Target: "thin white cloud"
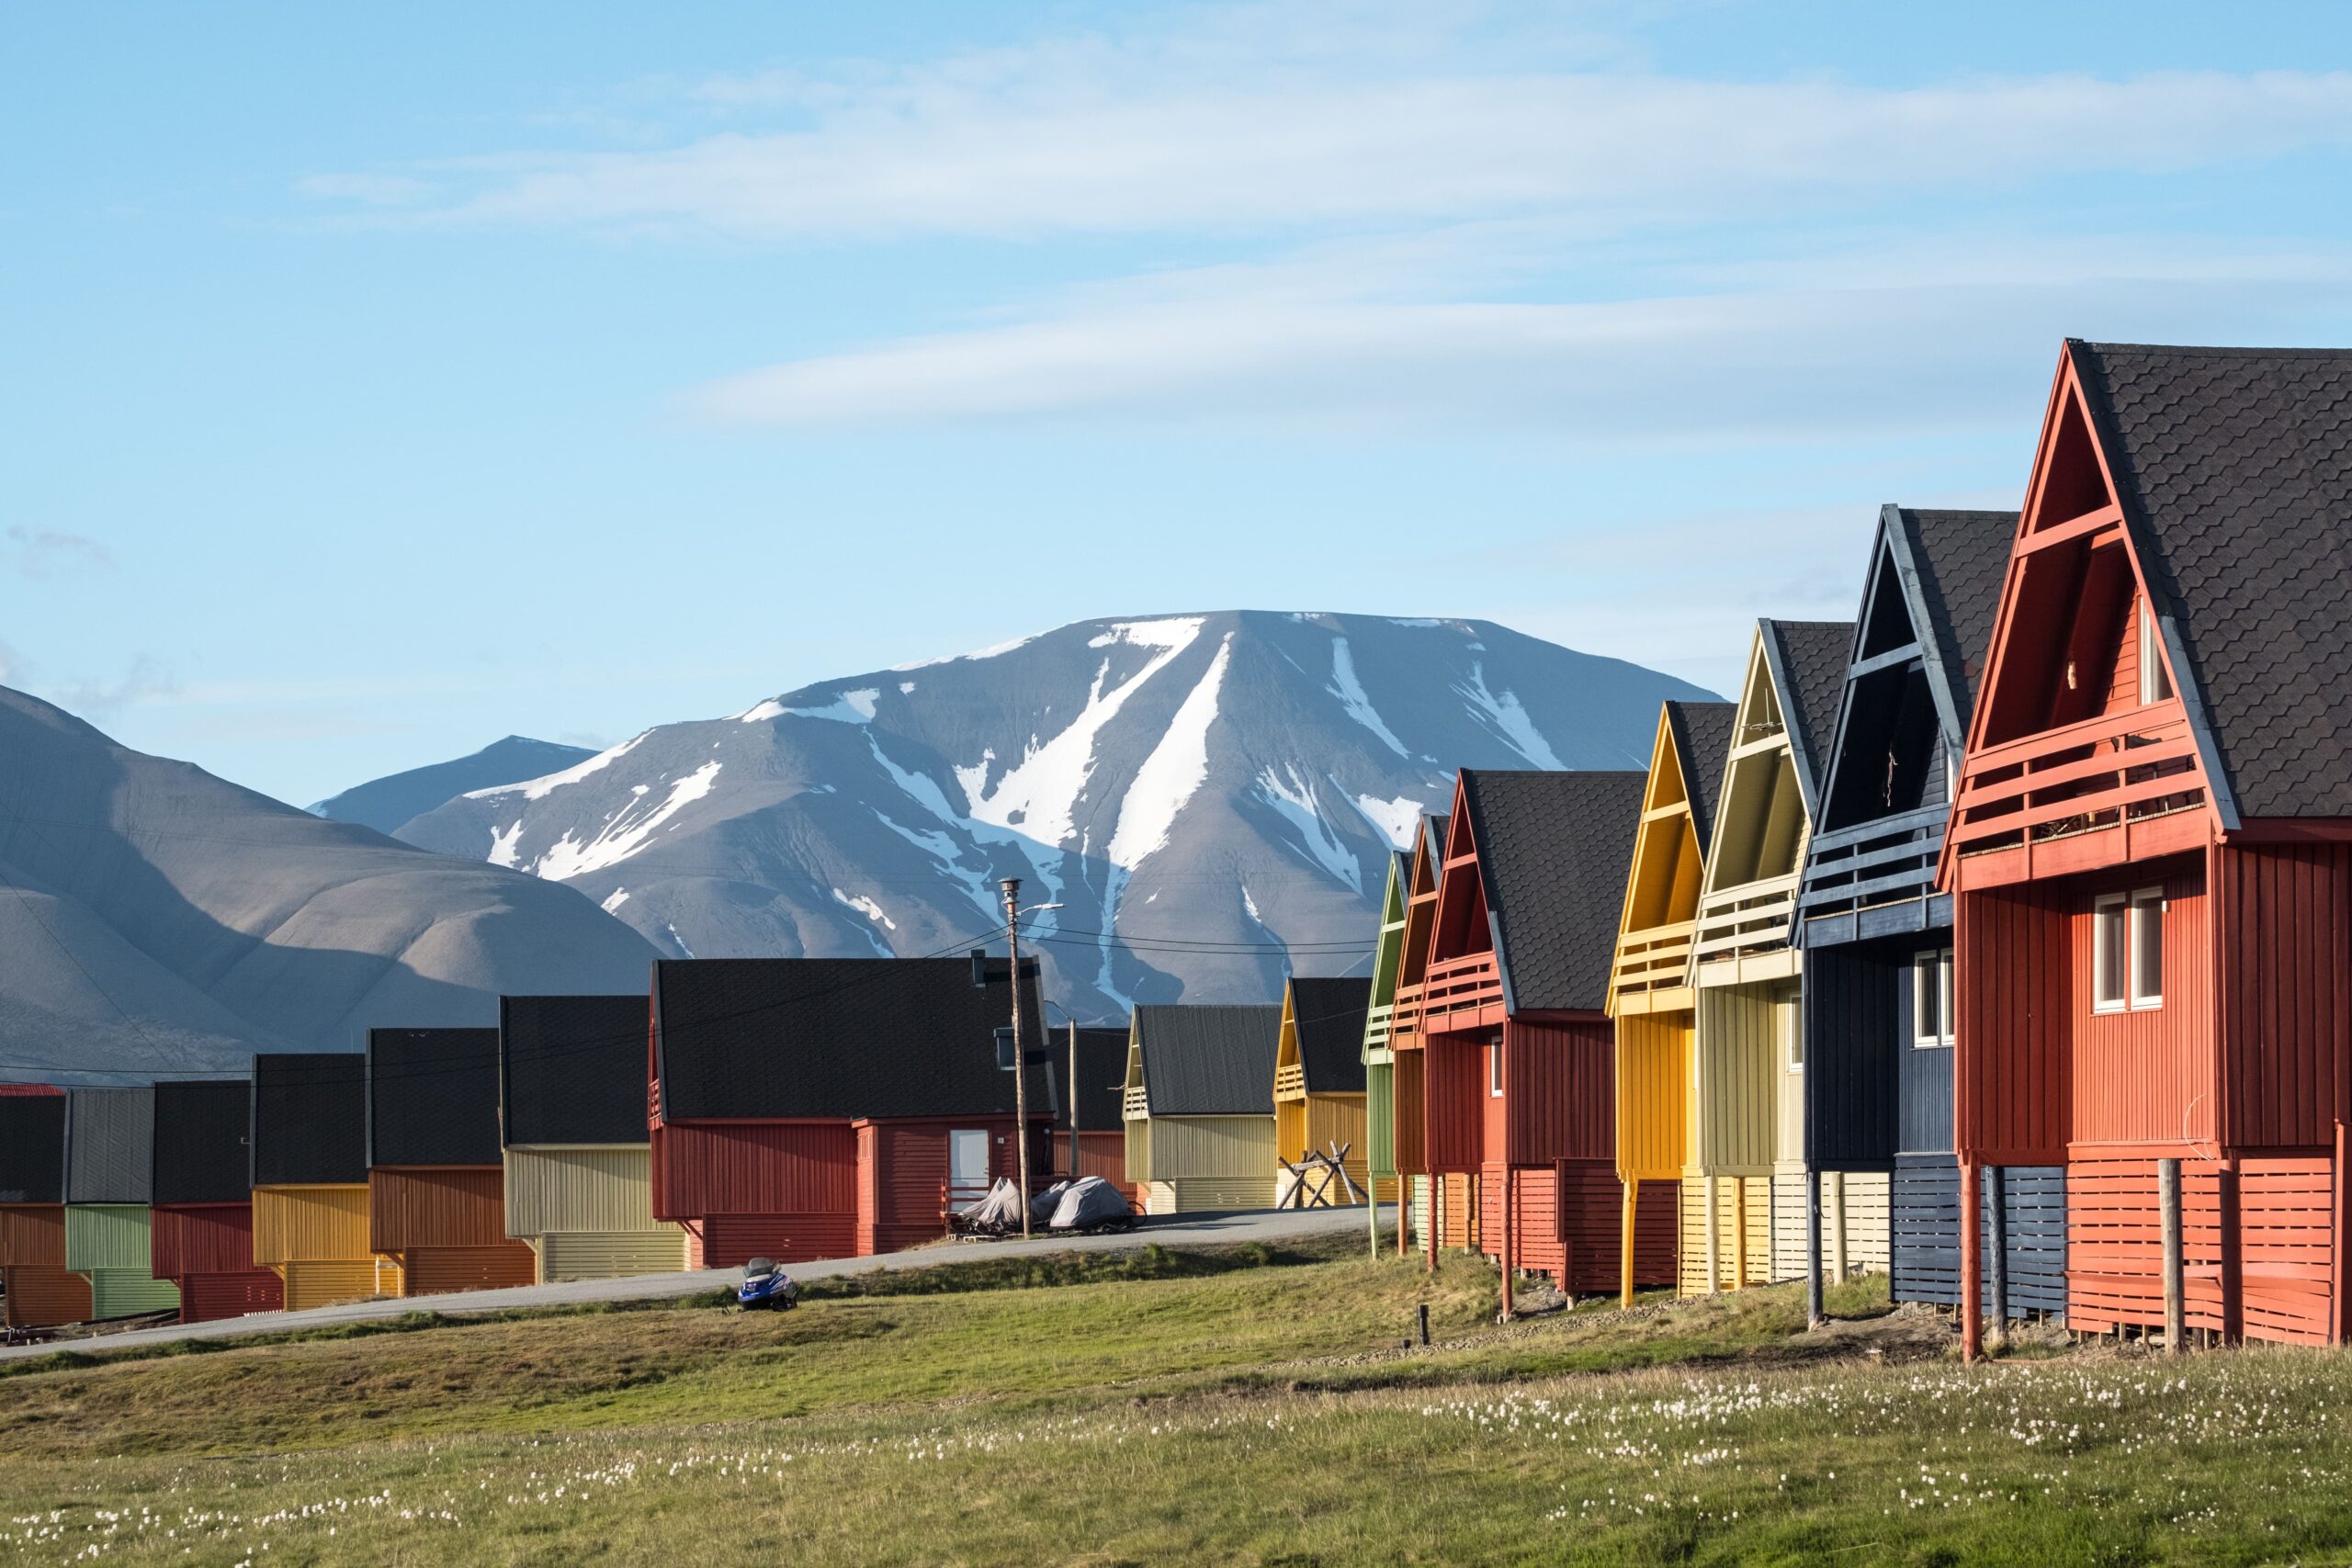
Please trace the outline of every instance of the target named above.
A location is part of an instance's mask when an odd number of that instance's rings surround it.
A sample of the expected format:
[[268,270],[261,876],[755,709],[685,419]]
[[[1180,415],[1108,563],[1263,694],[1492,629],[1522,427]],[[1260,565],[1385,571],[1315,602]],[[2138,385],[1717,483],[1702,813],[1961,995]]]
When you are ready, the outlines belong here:
[[[435,173],[473,187],[429,209],[436,220],[682,230],[797,240],[912,234],[1039,235],[1062,232],[1298,231],[1316,226],[1574,209],[1628,226],[1784,213],[1790,203],[1831,204],[1865,194],[2013,186],[2067,175],[2206,167],[2352,141],[2352,73],[2171,72],[2115,80],[2072,74],[1885,88],[1825,80],[1734,82],[1577,71],[1465,71],[1442,48],[1419,68],[1315,70],[1291,62],[1217,57],[1216,71],[1157,39],[1058,42],[902,70],[707,84],[701,92],[741,104],[767,89],[798,124],[764,132],[732,130],[657,149],[537,154],[510,152]],[[378,175],[323,175],[309,183],[323,195],[340,179],[370,204]]]
[[1309,297],[1248,274],[1204,290],[1144,284],[1125,298],[1102,289],[1024,321],[907,338],[773,366],[697,389],[687,400],[695,414],[721,422],[777,425],[1081,416],[1240,422],[1440,423],[1486,429],[1538,426],[1566,441],[1690,443],[1928,429],[2014,413],[2019,389],[2037,399],[2060,336],[2259,339],[2352,303],[2352,254],[2164,256],[2120,241],[2101,270],[2041,260],[2026,245],[1971,271],[1950,265],[1914,278],[1898,265],[1880,270],[1820,260],[1829,288],[1771,288],[1593,302],[1467,302]]
[[427,180],[409,175],[364,173],[343,173],[310,176],[298,181],[295,187],[300,194],[321,200],[354,202],[368,208],[401,208],[421,205],[435,196],[438,188]]
[[107,547],[98,540],[66,531],[13,525],[5,530],[5,542],[0,544],[0,558],[18,575],[37,581],[58,579],[78,571],[112,571],[115,563]]

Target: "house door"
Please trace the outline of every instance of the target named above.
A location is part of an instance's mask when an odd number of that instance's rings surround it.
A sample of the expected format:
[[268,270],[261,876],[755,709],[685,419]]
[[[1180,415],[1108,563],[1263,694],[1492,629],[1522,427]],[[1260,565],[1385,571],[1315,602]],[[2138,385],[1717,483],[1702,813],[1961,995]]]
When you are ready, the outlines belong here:
[[957,1208],[984,1197],[989,1187],[989,1135],[986,1130],[957,1129],[949,1133],[950,1177],[950,1206]]

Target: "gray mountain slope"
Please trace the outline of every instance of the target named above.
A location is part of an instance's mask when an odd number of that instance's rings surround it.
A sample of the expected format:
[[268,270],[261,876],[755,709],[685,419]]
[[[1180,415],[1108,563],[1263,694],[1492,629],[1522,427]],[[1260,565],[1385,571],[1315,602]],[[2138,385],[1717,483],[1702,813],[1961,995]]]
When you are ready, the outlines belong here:
[[1335,974],[1363,967],[1391,846],[1404,843],[1419,811],[1444,805],[1457,767],[1644,767],[1661,700],[1706,694],[1642,667],[1575,652],[1485,622],[1235,611],[1080,623],[984,652],[818,683],[725,718],[661,726],[560,773],[457,799],[402,828],[403,840],[567,882],[671,952],[700,956],[915,954],[954,950],[1001,930],[997,879],[1021,876],[1024,902],[1061,904],[1027,924],[1046,957],[1050,996],[1082,1020],[1122,1019],[1136,1001],[1273,1001],[1285,970]]
[[511,735],[465,757],[400,772],[353,787],[307,807],[312,815],[363,825],[390,836],[409,820],[469,791],[533,779],[573,765],[594,754],[591,750]]
[[321,819],[182,763],[130,751],[61,709],[0,688],[0,1078],[71,1080],[241,1067],[254,1050],[354,1048],[369,1023],[494,1023],[499,992],[639,988],[653,953],[643,939],[567,888],[483,864],[429,854],[361,827]]

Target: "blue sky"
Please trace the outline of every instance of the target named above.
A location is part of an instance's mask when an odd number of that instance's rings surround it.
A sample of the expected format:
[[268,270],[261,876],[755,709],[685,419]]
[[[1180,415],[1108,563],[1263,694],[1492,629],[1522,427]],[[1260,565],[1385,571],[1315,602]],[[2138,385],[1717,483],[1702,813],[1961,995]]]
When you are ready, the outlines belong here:
[[2352,9],[2334,5],[1924,7],[1651,4],[1494,7],[1418,4],[700,6],[685,18],[639,6],[17,7],[0,69],[0,679],[66,705],[120,737],[297,802],[516,732],[602,744],[831,676],[970,648],[1083,616],[1238,605],[1479,616],[1727,687],[1754,615],[1847,616],[1879,502],[2014,504],[2061,336],[2326,344],[2352,343]]

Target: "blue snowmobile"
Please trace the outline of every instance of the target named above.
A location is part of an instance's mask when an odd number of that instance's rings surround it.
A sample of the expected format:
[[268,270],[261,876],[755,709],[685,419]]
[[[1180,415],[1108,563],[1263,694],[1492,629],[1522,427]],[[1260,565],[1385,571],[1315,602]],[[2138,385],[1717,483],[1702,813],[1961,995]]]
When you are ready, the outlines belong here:
[[739,1306],[746,1310],[763,1308],[788,1310],[797,1303],[798,1286],[773,1259],[762,1257],[751,1258],[744,1267],[743,1279],[737,1292]]

